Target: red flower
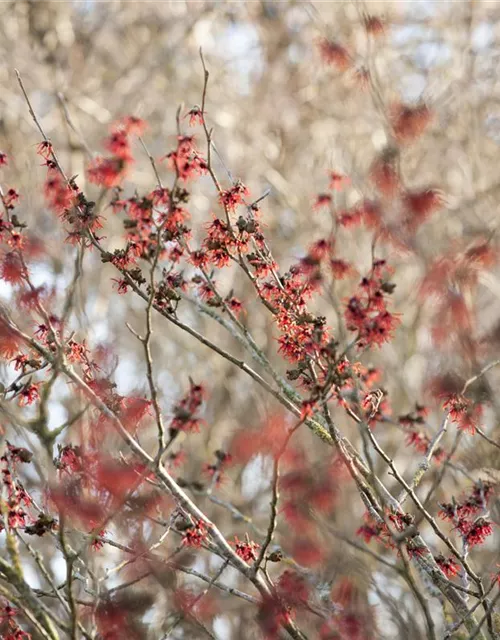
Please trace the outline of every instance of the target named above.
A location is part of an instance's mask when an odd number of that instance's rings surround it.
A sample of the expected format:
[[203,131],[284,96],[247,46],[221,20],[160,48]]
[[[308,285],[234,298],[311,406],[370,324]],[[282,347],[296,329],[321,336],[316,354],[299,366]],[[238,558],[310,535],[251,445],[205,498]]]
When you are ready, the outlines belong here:
[[23,631],[18,625],[14,618],[20,612],[7,604],[0,610],[0,631],[4,640],[31,640],[32,636],[28,633]]
[[184,451],[180,450],[179,452],[168,454],[168,461],[169,467],[174,468],[179,468],[185,461],[187,456]]
[[360,536],[366,543],[370,543],[373,538],[378,538],[383,529],[379,526],[374,526],[366,524],[358,528],[356,535]]
[[[429,438],[426,435],[416,431],[412,431],[407,434],[406,439],[407,444],[414,447],[420,453],[425,454],[429,446],[430,442]],[[400,419],[400,423],[402,423],[402,419]]]
[[480,404],[475,404],[469,399],[464,396],[457,394],[453,394],[444,402],[444,408],[448,410],[451,421],[457,424],[458,428],[471,435],[475,435],[479,420],[482,414],[482,408]]
[[270,595],[264,595],[258,611],[257,620],[266,640],[273,640],[278,637],[279,631],[282,625],[290,621],[291,617],[291,613],[280,601],[276,596]]
[[248,196],[249,192],[247,188],[241,181],[237,181],[235,185],[227,190],[221,192],[219,199],[222,205],[230,211],[234,211],[239,204],[244,204],[244,197]]
[[28,365],[28,356],[25,355],[20,353],[16,357],[11,360],[14,364],[14,369],[17,371],[21,371],[24,373],[25,370]]
[[141,397],[133,397],[128,397],[122,398],[119,412],[119,416],[124,425],[128,428],[135,430],[138,428],[141,422],[147,415],[151,415],[151,409],[152,403],[151,401]]
[[404,196],[404,200],[405,204],[412,214],[421,220],[433,213],[443,205],[443,194],[437,189],[428,188],[421,191],[415,191],[407,192]]
[[182,542],[183,545],[197,548],[201,546],[203,542],[207,539],[207,532],[206,525],[204,521],[200,519],[193,525],[187,528],[183,535]]
[[225,302],[234,314],[236,317],[240,314],[243,309],[243,305],[241,301],[235,297],[234,296],[228,299],[225,299]]
[[67,353],[68,361],[72,363],[77,362],[87,362],[88,356],[88,350],[85,344],[85,340],[83,343],[79,343],[73,340],[70,340],[67,345],[68,349]]
[[421,557],[427,553],[427,551],[426,547],[422,546],[412,546],[408,545],[406,546],[408,554],[410,558]]
[[457,516],[458,510],[458,504],[454,503],[447,503],[439,504],[440,510],[439,515],[443,520],[447,520],[451,522],[454,521]]
[[21,342],[20,338],[16,335],[4,321],[0,317],[0,356],[11,360],[18,352],[20,348]]
[[328,256],[332,250],[332,242],[326,239],[320,239],[310,246],[308,254],[305,259],[301,261],[301,266],[306,268],[306,272],[309,267],[315,267],[317,264],[319,262]]
[[8,252],[4,257],[0,265],[0,278],[13,285],[18,284],[23,281],[25,274],[23,265],[18,253],[16,252]]
[[14,188],[9,188],[5,195],[4,194],[3,200],[4,206],[8,209],[14,209],[18,202],[20,198],[19,194]]
[[46,160],[50,160],[52,158],[53,150],[52,144],[48,141],[44,140],[37,145],[37,149],[36,153]]
[[385,26],[383,21],[379,17],[373,16],[367,16],[364,21],[364,25],[367,32],[374,36],[379,36],[384,34],[385,30]]
[[473,546],[481,544],[493,533],[492,523],[484,518],[480,518],[473,523],[467,524],[462,527],[459,527],[464,535],[466,541],[469,546]]
[[23,406],[30,405],[34,402],[40,399],[38,388],[41,384],[39,383],[35,384],[31,384],[25,385],[19,394],[19,406]]
[[286,570],[280,575],[277,585],[277,590],[281,598],[285,601],[287,605],[295,607],[299,606],[303,606],[307,603],[309,596],[310,588],[305,578],[299,574],[290,570]]
[[495,265],[498,259],[495,249],[489,241],[485,241],[475,244],[464,252],[464,262],[468,265],[469,269],[475,269],[477,270],[487,268]]
[[321,193],[316,196],[315,204],[314,202],[313,208],[316,210],[326,206],[330,205],[332,201],[332,196],[329,194],[325,193]]
[[421,104],[414,107],[410,107],[402,104],[395,104],[392,108],[392,112],[391,116],[393,129],[396,136],[401,142],[409,142],[413,141],[421,135],[432,119],[432,113],[427,105]]
[[350,179],[346,176],[330,170],[329,174],[330,180],[329,185],[329,189],[336,190],[341,190],[345,186],[346,186],[350,183]]
[[7,166],[8,164],[8,155],[0,151],[0,166]]
[[17,506],[16,508],[10,508],[7,515],[8,525],[12,529],[16,529],[21,527],[25,527],[26,523],[26,512]]
[[204,116],[202,111],[199,106],[193,106],[184,117],[189,117],[189,126],[195,126],[196,124],[203,125],[204,123]]
[[118,292],[119,295],[124,294],[128,292],[128,289],[129,285],[127,281],[123,278],[124,279],[117,279],[113,278],[112,281],[114,282]]
[[324,558],[324,552],[318,542],[314,539],[303,537],[296,539],[293,545],[292,554],[295,560],[299,563],[308,567],[317,566],[321,563]]
[[44,284],[39,287],[35,287],[19,292],[18,299],[20,304],[25,308],[31,310],[36,309],[40,303],[43,295],[46,293],[46,288]]
[[174,416],[171,422],[170,429],[174,431],[198,432],[203,420],[196,415],[203,402],[205,394],[204,387],[191,381],[189,391],[174,408],[173,412]]
[[141,136],[147,128],[147,123],[143,120],[137,117],[133,116],[126,116],[119,120],[116,124],[116,128],[122,127],[127,134]]
[[316,404],[317,403],[313,400],[303,400],[301,406],[301,420],[303,420],[313,415]]
[[177,149],[169,153],[163,159],[167,159],[170,168],[176,172],[180,180],[186,181],[206,172],[208,167],[206,161],[200,157],[194,146],[194,136],[178,136],[177,141]]
[[[101,529],[100,531],[96,533],[94,531],[94,536],[93,540],[91,544],[91,549],[94,551],[98,551],[102,549],[105,543],[101,540],[98,539],[106,536],[107,532],[105,529]],[[99,523],[95,521],[91,520],[88,522],[89,528],[89,533],[92,533],[96,527]]]
[[347,228],[357,227],[363,220],[363,209],[356,207],[352,209],[340,212],[337,217],[339,223],[342,227]]
[[157,187],[154,191],[149,194],[148,198],[152,201],[155,206],[165,206],[170,204],[171,198],[171,194],[168,188],[161,187]]
[[340,280],[353,274],[354,270],[352,266],[344,260],[338,259],[330,259],[330,268],[332,272],[333,277]]
[[355,69],[353,78],[361,90],[364,90],[368,88],[370,83],[370,72],[366,67],[362,66]]
[[104,146],[117,158],[121,159],[126,162],[132,161],[132,155],[126,130],[117,130],[110,135],[105,141]]
[[62,175],[56,170],[49,170],[44,187],[44,193],[48,206],[58,213],[61,214],[72,207],[75,203],[76,199],[76,192],[66,182]]
[[140,640],[141,637],[137,630],[137,627],[131,619],[130,612],[130,607],[114,601],[111,600],[100,603],[95,612],[95,617],[97,629],[100,638],[104,640],[120,640],[125,637],[128,640]]
[[261,453],[276,456],[279,452],[283,444],[288,432],[288,424],[285,418],[282,414],[276,414],[271,416],[264,424],[254,429],[246,428],[241,430],[236,433],[232,441],[230,448],[236,464],[246,463],[255,455]]
[[204,269],[207,265],[209,261],[209,258],[206,252],[202,250],[196,250],[192,251],[189,257],[189,261],[193,266]]
[[452,578],[459,574],[460,567],[452,557],[445,558],[442,554],[438,554],[440,555],[434,557],[436,562],[447,578]]
[[27,449],[23,447],[18,447],[14,446],[7,442],[7,448],[10,459],[14,462],[29,463],[33,457],[33,453]]
[[395,160],[395,152],[391,149],[387,149],[380,157],[376,159],[371,168],[370,177],[372,181],[381,194],[387,197],[393,196],[398,190],[400,185],[400,181]]
[[234,546],[236,554],[246,562],[249,563],[249,562],[257,560],[257,551],[260,547],[260,545],[254,542],[249,540],[248,535],[246,541],[240,541],[236,535],[233,543],[232,541],[230,545]]
[[338,44],[325,38],[324,38],[319,41],[319,48],[320,54],[324,62],[334,67],[339,71],[344,72],[351,66],[351,57],[345,48]]
[[126,175],[128,168],[128,163],[121,158],[117,157],[115,158],[95,158],[90,164],[87,170],[90,182],[110,188],[119,185]]
[[83,462],[82,453],[79,447],[75,447],[71,445],[66,445],[60,449],[58,458],[56,462],[57,469],[61,472],[65,472],[69,474],[81,471]]

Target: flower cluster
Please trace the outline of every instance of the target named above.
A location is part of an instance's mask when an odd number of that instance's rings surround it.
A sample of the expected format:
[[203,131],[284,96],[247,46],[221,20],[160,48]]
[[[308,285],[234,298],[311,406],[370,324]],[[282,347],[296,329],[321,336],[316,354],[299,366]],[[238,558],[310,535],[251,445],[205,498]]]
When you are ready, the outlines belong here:
[[393,291],[396,286],[387,279],[391,274],[385,260],[374,260],[370,275],[363,278],[358,287],[358,294],[351,297],[347,303],[345,313],[346,324],[348,330],[357,332],[358,336],[357,344],[358,348],[368,348],[374,346],[380,346],[391,339],[394,331],[400,323],[398,316],[390,312],[387,307],[388,297]]
[[90,164],[87,170],[90,182],[110,188],[119,185],[127,174],[133,162],[133,158],[130,143],[130,139],[132,135],[141,135],[146,127],[144,121],[134,117],[128,116],[120,120],[112,125],[110,135],[105,139],[104,145],[111,155],[107,157],[100,157],[93,160]]
[[195,383],[191,379],[189,391],[173,408],[173,418],[170,424],[170,430],[173,435],[179,431],[192,432],[198,432],[203,421],[198,415],[198,411],[203,403],[205,396],[205,390],[203,386]]
[[[399,416],[398,421],[403,428],[406,434],[405,440],[407,445],[412,446],[418,452],[425,455],[429,450],[432,440],[421,428],[425,423],[425,419],[429,413],[429,409],[426,407],[417,403],[413,412]],[[434,448],[432,456],[436,462],[441,462],[445,456],[445,451],[442,447],[438,446]]]
[[10,359],[14,358],[20,349],[21,341],[16,332],[0,317],[0,357],[11,360]]
[[445,255],[438,258],[430,265],[420,287],[420,294],[423,300],[432,297],[434,302],[432,317],[432,335],[436,344],[442,347],[449,345],[470,357],[474,355],[475,344],[471,339],[475,330],[474,314],[470,302],[471,296],[475,291],[482,273],[496,263],[497,259],[495,249],[490,240],[476,240],[465,248],[459,244],[452,247]]
[[346,48],[338,43],[323,37],[318,43],[318,46],[321,57],[325,63],[339,71],[343,72],[350,68],[352,64],[352,59]]
[[5,495],[5,499],[0,500],[2,504],[2,513],[5,512],[5,519],[0,521],[0,531],[3,531],[5,524],[10,529],[25,528],[29,520],[29,515],[26,509],[32,504],[32,500],[22,485],[16,478],[14,473],[17,463],[30,463],[32,458],[31,452],[26,449],[13,446],[7,442],[7,447],[0,459],[1,467],[1,481],[4,488]]
[[435,556],[434,558],[439,567],[443,572],[447,578],[453,578],[459,574],[460,568],[456,561],[451,557],[446,557],[442,554]]
[[[417,452],[424,455],[428,453],[431,443],[431,439],[423,432],[415,430],[408,430],[406,437],[406,444],[414,447]],[[436,462],[442,462],[446,455],[445,450],[439,446],[434,449],[432,456]]]
[[485,518],[481,517],[473,522],[468,522],[460,521],[458,527],[459,530],[468,546],[471,547],[477,545],[483,544],[488,536],[490,536],[493,532],[493,523]]
[[63,446],[59,445],[58,450],[58,455],[54,462],[56,467],[61,474],[64,473],[71,475],[82,471],[84,459],[80,447],[69,444]]
[[285,570],[280,576],[277,583],[277,591],[281,599],[290,607],[296,607],[305,606],[309,600],[310,592],[310,586],[307,582],[306,578],[295,571],[291,570]]
[[197,104],[190,109],[184,117],[185,118],[189,117],[189,126],[194,126],[198,124],[202,126],[204,123],[204,115],[201,109]]
[[237,206],[244,204],[244,197],[249,196],[249,191],[245,185],[241,181],[237,181],[230,189],[222,191],[218,199],[225,209],[234,212]]
[[182,540],[182,544],[185,546],[198,548],[206,541],[208,533],[205,522],[201,519],[186,528],[183,534]]
[[421,136],[432,120],[433,115],[429,106],[423,103],[412,106],[397,103],[392,106],[391,121],[394,133],[398,141],[405,143],[412,142]]
[[3,257],[0,263],[0,278],[11,285],[17,285],[24,281],[25,277],[25,269],[21,257],[17,251],[8,251]]
[[228,453],[219,449],[215,451],[215,463],[210,464],[206,463],[203,468],[205,474],[212,478],[212,482],[217,486],[221,485],[225,477],[225,470],[232,460],[232,456]]
[[486,513],[488,501],[493,495],[495,491],[495,485],[478,481],[474,486],[471,494],[458,501],[454,500],[450,503],[446,503],[440,504],[440,517],[453,523],[467,545],[472,546],[482,544],[489,535],[493,533],[492,524],[486,517],[478,515],[481,513]]
[[17,395],[18,397],[19,406],[22,407],[33,404],[33,403],[37,402],[40,398],[39,388],[41,383],[27,383],[22,386]]
[[179,180],[188,181],[201,175],[207,172],[208,166],[205,159],[203,159],[196,148],[194,141],[194,136],[179,135],[177,138],[177,146],[176,150],[169,152],[163,159],[167,159],[168,167],[175,172]]
[[0,607],[0,631],[1,637],[5,640],[31,640],[32,636],[21,628],[15,619],[21,612],[17,609],[13,607],[8,603],[6,603]]
[[75,183],[69,184],[63,176],[56,165],[49,167],[44,186],[44,193],[47,205],[51,209],[61,216],[62,219],[67,219],[68,211],[77,203],[78,189]]
[[471,435],[475,434],[482,416],[482,406],[474,402],[470,399],[460,394],[451,394],[446,400],[444,404],[444,408],[448,413],[450,420],[455,423],[459,429]]
[[458,502],[454,500],[452,503],[446,503],[440,504],[440,515],[442,519],[453,521],[472,517],[477,515],[480,511],[485,510],[489,499],[494,495],[495,485],[488,483],[479,482],[474,486],[471,494]]
[[260,545],[249,539],[247,534],[246,540],[242,541],[236,535],[234,540],[235,541],[231,543],[237,555],[241,558],[248,563],[257,560],[257,551],[260,547]]

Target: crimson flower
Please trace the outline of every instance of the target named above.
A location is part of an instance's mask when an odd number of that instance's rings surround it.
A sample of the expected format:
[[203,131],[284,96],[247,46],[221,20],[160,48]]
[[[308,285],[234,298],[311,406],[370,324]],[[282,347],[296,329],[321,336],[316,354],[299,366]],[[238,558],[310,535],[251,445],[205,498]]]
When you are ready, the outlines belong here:
[[112,157],[110,158],[95,158],[90,164],[87,170],[90,182],[110,188],[119,185],[124,178],[128,169],[128,163],[123,160],[125,159],[118,157]]
[[443,554],[439,554],[438,556],[435,556],[435,561],[446,576],[446,577],[451,578],[455,577],[459,573],[460,567],[452,557],[445,558]]
[[246,562],[249,563],[249,562],[257,560],[257,551],[260,547],[260,545],[250,540],[249,540],[248,535],[246,541],[239,540],[236,535],[233,543],[232,541],[230,545],[234,546],[236,554]]
[[35,384],[28,384],[23,387],[19,394],[19,405],[22,406],[30,405],[39,399],[40,397],[38,389],[41,383]]
[[193,525],[187,528],[184,533],[182,540],[182,544],[186,546],[195,547],[195,548],[200,547],[207,537],[207,532],[206,525],[204,521],[200,519]]
[[240,181],[238,181],[229,189],[221,192],[219,198],[222,205],[230,211],[234,211],[237,206],[244,203],[244,197],[249,195],[249,192],[246,186]]
[[347,70],[351,65],[351,58],[347,50],[341,45],[326,38],[324,38],[319,41],[318,45],[320,54],[324,62],[342,72]]
[[329,184],[329,188],[333,190],[341,190],[345,186],[346,186],[350,183],[350,179],[346,176],[330,170],[329,174],[330,180]]
[[189,126],[195,126],[196,124],[203,125],[204,123],[204,116],[200,106],[194,105],[188,112],[184,117],[186,118],[189,117]]
[[464,530],[462,532],[465,536],[465,540],[469,546],[473,546],[481,544],[493,533],[493,528],[492,524],[493,523],[482,517],[474,522],[463,527]]
[[451,421],[457,424],[458,428],[471,435],[475,435],[479,420],[482,414],[482,409],[481,405],[475,404],[471,400],[460,394],[451,394],[444,403],[444,408],[449,411],[449,416]]
[[51,159],[53,151],[53,149],[52,145],[49,141],[45,140],[44,140],[37,145],[37,149],[36,153],[46,160],[47,160]]

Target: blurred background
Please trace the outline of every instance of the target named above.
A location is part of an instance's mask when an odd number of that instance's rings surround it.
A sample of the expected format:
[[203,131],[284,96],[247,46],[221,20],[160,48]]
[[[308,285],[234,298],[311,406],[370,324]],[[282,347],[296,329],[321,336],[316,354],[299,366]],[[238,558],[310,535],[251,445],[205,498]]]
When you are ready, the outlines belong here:
[[[23,195],[18,214],[45,248],[33,267],[34,280],[63,293],[72,276],[73,250],[61,251],[64,235],[42,199],[45,170],[35,149],[40,140],[17,83],[14,68],[19,71],[34,108],[65,169],[91,197],[98,197],[98,188],[86,182],[85,168],[92,156],[99,153],[112,121],[131,114],[147,120],[146,145],[157,160],[175,147],[177,108],[183,115],[201,102],[203,83],[200,47],[210,73],[205,114],[217,149],[213,166],[226,189],[238,177],[247,185],[254,200],[270,190],[260,209],[267,240],[282,271],[305,255],[309,244],[332,233],[332,218],[327,210],[313,208],[316,196],[328,188],[328,170],[351,176],[351,186],[335,196],[338,210],[375,196],[369,168],[389,142],[383,108],[398,102],[429,105],[434,117],[424,135],[401,151],[401,171],[407,189],[440,188],[445,205],[416,233],[410,253],[384,244],[379,253],[395,267],[393,310],[402,313],[402,325],[391,343],[360,358],[365,365],[382,368],[381,384],[388,392],[395,425],[381,425],[380,437],[388,453],[411,471],[417,460],[397,425],[397,417],[413,410],[416,402],[430,405],[429,434],[437,429],[443,416],[428,390],[428,381],[451,372],[465,380],[477,364],[461,349],[436,346],[429,331],[436,303],[418,297],[417,290],[431,263],[451,249],[483,238],[495,244],[498,224],[500,145],[500,4],[486,1],[350,2],[182,2],[54,2],[20,0],[0,3],[0,147],[11,159],[1,176],[3,187],[14,187]],[[189,385],[188,375],[207,386],[206,429],[181,444],[188,458],[180,473],[186,482],[206,482],[201,470],[218,449],[228,450],[237,432],[268,423],[279,411],[275,403],[231,365],[172,326],[157,319],[154,340],[155,366],[165,415]],[[114,355],[109,369],[121,394],[147,393],[141,344],[124,327],[124,319],[140,331],[144,324],[143,306],[131,295],[119,296],[112,287],[113,270],[91,252],[85,259],[74,321],[75,334],[94,348],[103,345]],[[422,619],[400,578],[342,540],[332,536],[321,567],[311,567],[327,587],[348,574],[354,577],[362,608],[372,604],[378,620],[372,637],[421,638]],[[262,454],[243,467],[234,467],[216,492],[265,529],[268,517],[271,464]],[[485,362],[497,358],[500,281],[497,267],[482,272],[472,305],[476,319],[473,340],[482,344]],[[241,274],[228,268],[217,281],[245,302],[245,320],[258,343],[284,375],[286,366],[277,355],[276,334],[271,316],[265,314]],[[483,468],[500,468],[496,450],[476,440],[463,441],[455,463],[435,495],[435,501],[449,495],[450,488],[478,476]],[[363,275],[371,266],[371,233],[364,228],[338,230],[337,251]],[[354,537],[365,509],[348,483],[327,520],[340,536]],[[194,241],[201,240],[218,200],[209,178],[196,181],[189,206]],[[218,638],[258,638],[242,607],[218,615],[213,627]],[[343,281],[317,299],[316,307],[340,335],[338,308],[358,283],[356,278]],[[183,307],[182,319],[238,357],[244,357],[240,345],[211,320]],[[146,155],[137,143],[134,169],[124,187],[127,195],[150,192],[156,184]],[[325,36],[343,44],[355,61],[346,74],[322,61],[317,44]],[[306,429],[295,437],[312,467],[328,468],[331,454]],[[199,497],[201,507],[227,531],[243,537],[246,527],[205,497]],[[51,401],[51,427],[63,423],[75,400],[62,385]],[[498,378],[493,371],[480,390],[491,402],[485,414],[485,431],[498,440],[496,401],[488,395]],[[106,244],[120,247],[122,225],[109,209],[104,209]],[[339,408],[334,414],[340,429],[357,441],[357,430]],[[369,16],[380,18],[384,30],[375,38],[367,38],[364,22]],[[478,553],[478,567],[494,566],[497,551],[487,545]],[[361,79],[366,68],[378,78],[378,103]],[[180,122],[185,133],[195,133],[202,151],[206,148],[200,127],[191,130],[185,118]],[[0,298],[7,304],[14,299],[7,285],[1,285]],[[286,550],[286,521],[276,539]],[[178,637],[198,637],[180,624]],[[443,443],[448,448],[456,437],[454,427]],[[167,186],[171,179],[165,165],[159,165]],[[379,470],[390,486],[391,480],[380,462]],[[107,554],[93,561],[106,565]]]

